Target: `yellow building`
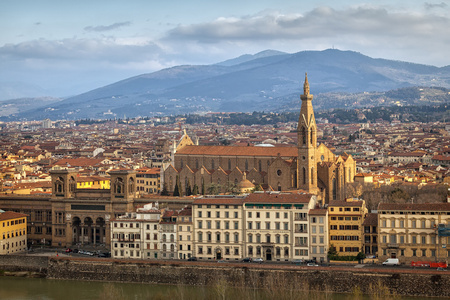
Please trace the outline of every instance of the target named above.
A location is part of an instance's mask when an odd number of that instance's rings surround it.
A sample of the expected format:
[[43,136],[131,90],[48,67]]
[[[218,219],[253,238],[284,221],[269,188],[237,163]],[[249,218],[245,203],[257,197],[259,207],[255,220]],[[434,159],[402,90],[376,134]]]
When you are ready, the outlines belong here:
[[390,258],[398,258],[400,262],[408,264],[412,261],[447,261],[450,256],[450,203],[410,203],[406,204],[384,203],[380,203],[378,207],[379,248],[378,257],[380,262]]
[[328,207],[329,229],[329,243],[335,247],[339,256],[356,256],[358,253],[363,251],[363,241],[362,236],[363,228],[362,224],[368,211],[364,200],[352,199],[347,199],[344,201],[331,201]]
[[10,211],[5,212],[0,210],[0,254],[11,254],[26,251],[27,247],[27,236],[26,231],[27,227],[26,216],[25,214],[18,213]]
[[136,183],[137,193],[142,194],[160,194],[160,187],[161,183],[160,176],[160,168],[143,168],[137,169],[136,178]]
[[78,177],[77,180],[77,188],[80,189],[110,189],[110,182],[109,178],[107,178],[99,176],[86,176],[82,177]]

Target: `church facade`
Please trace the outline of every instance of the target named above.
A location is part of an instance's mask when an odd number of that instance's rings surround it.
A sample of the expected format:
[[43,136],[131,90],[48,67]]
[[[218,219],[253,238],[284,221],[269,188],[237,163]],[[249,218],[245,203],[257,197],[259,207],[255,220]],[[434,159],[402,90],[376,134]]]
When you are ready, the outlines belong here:
[[215,186],[218,192],[227,192],[230,186],[238,186],[244,182],[250,182],[255,185],[260,185],[266,189],[278,191],[289,191],[299,190],[318,195],[323,202],[327,203],[332,200],[344,200],[346,184],[354,181],[354,177],[356,173],[356,164],[351,155],[345,154],[338,156],[333,153],[323,144],[317,145],[317,131],[312,102],[313,96],[310,92],[307,76],[305,76],[303,93],[300,97],[302,101],[297,131],[298,138],[297,147],[219,146],[202,146],[190,144],[186,144],[175,152],[173,163],[164,170],[164,181],[168,191],[173,192],[177,182],[182,193],[192,189],[196,185],[200,193],[206,193],[211,186]]

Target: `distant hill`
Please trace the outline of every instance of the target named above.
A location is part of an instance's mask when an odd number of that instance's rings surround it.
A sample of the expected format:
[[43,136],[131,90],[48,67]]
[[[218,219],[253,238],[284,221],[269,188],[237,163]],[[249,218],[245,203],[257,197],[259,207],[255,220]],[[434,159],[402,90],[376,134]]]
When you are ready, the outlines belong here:
[[[450,67],[439,67],[382,59],[374,59],[356,52],[329,49],[322,51],[305,51],[292,54],[269,50],[253,55],[244,55],[234,59],[211,65],[197,66],[179,66],[130,78],[48,105],[23,111],[3,120],[22,118],[31,119],[63,119],[104,118],[164,115],[174,115],[184,113],[198,113],[210,111],[239,111],[243,112],[288,110],[293,107],[297,110],[305,72],[307,72],[316,107],[323,109],[337,107],[345,103],[346,108],[357,107],[366,103],[370,105],[385,105],[386,99],[364,96],[416,86],[450,88]],[[411,96],[398,100],[400,105],[409,105]],[[444,89],[441,101],[449,101]],[[426,98],[421,100],[423,104],[431,102]]]

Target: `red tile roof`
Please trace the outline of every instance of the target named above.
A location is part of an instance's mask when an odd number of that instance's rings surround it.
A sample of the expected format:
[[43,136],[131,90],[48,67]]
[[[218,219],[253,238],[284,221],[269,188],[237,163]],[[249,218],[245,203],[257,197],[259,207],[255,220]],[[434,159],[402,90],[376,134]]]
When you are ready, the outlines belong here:
[[248,197],[243,201],[246,203],[307,203],[311,200],[312,194],[294,194],[288,193],[290,194],[284,193],[253,193],[248,195]]
[[7,211],[3,213],[0,213],[0,221],[4,221],[19,218],[23,218],[28,216],[25,214],[9,211]]
[[298,157],[298,151],[297,147],[264,147],[242,146],[202,146],[190,145],[186,146],[177,152],[178,155],[200,155],[223,156],[262,156],[275,157],[279,155],[283,157]]

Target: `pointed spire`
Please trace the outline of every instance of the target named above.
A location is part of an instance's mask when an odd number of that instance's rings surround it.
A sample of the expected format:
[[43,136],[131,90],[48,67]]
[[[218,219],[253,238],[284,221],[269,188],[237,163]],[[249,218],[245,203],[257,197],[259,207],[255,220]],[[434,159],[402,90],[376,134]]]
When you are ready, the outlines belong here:
[[306,71],[305,73],[305,77],[304,88],[304,95],[309,95],[310,91],[308,80]]

